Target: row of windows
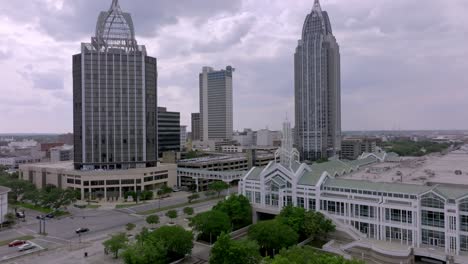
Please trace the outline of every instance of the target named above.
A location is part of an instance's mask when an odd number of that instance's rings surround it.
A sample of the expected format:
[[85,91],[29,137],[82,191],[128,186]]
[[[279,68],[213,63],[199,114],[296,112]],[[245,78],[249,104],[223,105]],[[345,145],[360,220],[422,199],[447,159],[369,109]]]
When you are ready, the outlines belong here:
[[136,182],[135,179],[123,179],[121,180],[109,180],[103,181],[105,180],[88,181],[84,181],[84,186],[94,186],[105,185],[104,183],[105,181],[107,185],[116,185],[123,184],[121,185],[135,184],[135,181],[138,185],[139,184],[141,183],[141,179],[136,179]]
[[353,193],[361,194],[378,196],[391,197],[398,198],[413,199],[413,200],[417,199],[417,195],[413,195],[394,193],[390,193],[373,191],[363,190],[350,189],[344,188],[328,187],[324,187],[321,189],[325,190],[338,192]]

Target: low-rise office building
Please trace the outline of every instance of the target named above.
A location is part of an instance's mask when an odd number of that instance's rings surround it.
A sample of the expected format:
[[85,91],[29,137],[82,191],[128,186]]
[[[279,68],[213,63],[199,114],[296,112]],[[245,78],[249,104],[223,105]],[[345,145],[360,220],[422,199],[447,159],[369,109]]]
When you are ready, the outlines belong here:
[[6,222],[5,217],[8,212],[8,194],[10,191],[10,189],[2,186],[0,186],[0,224]]
[[52,162],[56,162],[69,161],[73,160],[73,146],[69,145],[62,145],[64,146],[55,147],[50,149],[50,161]]
[[[247,151],[246,153],[217,154],[199,158],[182,160],[177,163],[178,168],[185,169],[190,169],[202,171],[226,172],[241,171],[246,171],[253,166],[262,166],[269,163],[270,161],[274,160],[274,156],[272,153],[266,152]],[[178,177],[179,179],[179,185],[189,187],[196,185],[198,185],[199,190],[203,190],[207,189],[209,183],[213,181],[212,179],[197,179],[184,173],[179,173]]]
[[373,138],[346,138],[342,140],[341,145],[341,158],[343,159],[356,160],[361,154],[366,153],[364,152],[371,153],[376,152],[377,143],[377,139]]
[[114,200],[123,198],[125,192],[132,191],[155,190],[160,188],[164,185],[171,187],[177,185],[177,175],[176,171],[177,167],[175,164],[160,164],[156,167],[139,168],[123,170],[74,170],[72,162],[62,162],[58,163],[45,163],[30,165],[22,165],[19,169],[21,179],[30,181],[39,189],[45,188],[49,184],[63,189],[70,188],[81,191],[81,200],[89,199],[93,200],[97,199]]
[[[298,152],[288,143],[290,139],[285,138],[282,147],[274,156],[278,162],[271,162],[265,167],[255,167],[248,171],[239,184],[239,192],[247,197],[253,206],[254,216],[262,214],[278,214],[282,208],[289,205],[322,212],[329,218],[333,220],[338,229],[345,232],[356,241],[340,247],[339,250],[350,252],[364,248],[370,249],[383,263],[412,263],[411,259],[422,257],[445,262],[452,257],[458,263],[467,263],[468,247],[468,188],[440,184],[433,186],[418,183],[378,182],[345,178],[345,176],[364,170],[367,166],[384,162],[387,155],[367,154],[354,161],[345,162],[340,160],[335,160],[325,163],[309,165],[299,162]],[[388,157],[394,159],[393,154]]]

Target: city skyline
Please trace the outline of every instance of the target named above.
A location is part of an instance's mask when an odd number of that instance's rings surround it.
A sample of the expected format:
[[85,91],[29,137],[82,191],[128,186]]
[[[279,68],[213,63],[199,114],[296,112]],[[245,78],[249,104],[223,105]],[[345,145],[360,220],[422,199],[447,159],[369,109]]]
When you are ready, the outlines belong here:
[[[468,93],[463,85],[467,80],[464,71],[468,51],[463,46],[468,28],[464,14],[468,9],[467,1],[425,1],[423,6],[419,1],[328,1],[320,3],[333,19],[333,29],[342,51],[342,113],[343,130],[440,129],[468,129],[464,116]],[[296,46],[304,16],[310,12],[314,1],[299,1],[293,6],[281,2],[235,1],[220,4],[204,1],[185,9],[181,6],[193,5],[189,2],[176,3],[120,0],[122,8],[134,15],[138,39],[148,46],[148,53],[159,58],[160,86],[158,103],[182,114],[181,124],[190,125],[190,114],[198,111],[198,72],[203,65],[210,65],[217,69],[232,64],[236,69],[236,88],[234,92],[234,129],[271,127],[278,130],[281,124],[276,117],[287,114],[293,120],[294,92],[293,57],[291,53]],[[70,56],[79,52],[75,43],[88,41],[90,31],[94,29],[94,20],[100,11],[108,9],[109,1],[31,1],[30,5],[20,8],[16,2],[2,0],[0,35],[6,36],[0,43],[0,67],[4,76],[4,83],[0,89],[3,99],[0,105],[0,133],[25,132],[72,132],[72,89]],[[419,9],[418,14],[408,15],[402,11]],[[89,16],[85,23],[78,23],[84,15]],[[152,5],[148,9],[157,13],[151,14],[145,10],[145,5]],[[228,54],[220,60],[220,53]]]

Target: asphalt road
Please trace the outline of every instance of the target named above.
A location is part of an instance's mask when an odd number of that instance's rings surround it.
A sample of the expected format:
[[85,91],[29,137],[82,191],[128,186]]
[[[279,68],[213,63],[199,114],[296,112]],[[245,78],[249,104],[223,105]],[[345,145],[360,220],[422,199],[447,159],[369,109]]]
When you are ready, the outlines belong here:
[[[158,201],[123,209],[80,209],[72,207],[69,210],[72,215],[55,219],[46,219],[46,230],[47,236],[38,236],[39,226],[39,222],[36,218],[39,213],[29,210],[25,210],[26,216],[26,221],[20,222],[14,229],[0,232],[0,240],[13,239],[20,236],[31,235],[37,237],[31,241],[42,247],[50,250],[40,254],[46,263],[61,263],[54,260],[58,260],[57,255],[52,252],[64,251],[75,252],[72,249],[78,246],[91,243],[101,245],[102,241],[112,234],[125,231],[125,225],[129,223],[134,223],[137,227],[133,233],[137,232],[144,226],[150,227],[145,220],[146,216],[139,215],[136,213],[163,207],[173,206],[179,204],[183,204],[187,202],[186,196],[168,198]],[[204,202],[190,205],[190,207],[194,208],[195,214],[209,210],[220,200],[212,200]],[[15,256],[18,254],[15,248],[0,247],[0,261],[3,256]],[[180,213],[176,223],[185,227],[189,224],[184,220],[183,211],[184,206],[174,209]],[[19,262],[15,261],[14,263],[39,263],[36,257],[30,256]],[[158,213],[162,225],[167,224],[169,221],[164,211]],[[74,231],[80,227],[89,228],[90,231],[79,236]],[[97,250],[94,254],[104,258],[101,249]],[[81,260],[79,253],[76,257]]]

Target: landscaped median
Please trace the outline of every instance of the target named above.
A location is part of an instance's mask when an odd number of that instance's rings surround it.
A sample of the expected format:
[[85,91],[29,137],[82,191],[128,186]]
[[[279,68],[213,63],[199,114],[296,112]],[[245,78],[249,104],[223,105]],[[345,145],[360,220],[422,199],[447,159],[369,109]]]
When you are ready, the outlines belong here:
[[219,197],[221,198],[215,197],[211,197],[213,198],[209,198],[200,200],[193,201],[192,203],[187,203],[189,202],[174,205],[170,206],[163,207],[155,209],[153,209],[136,213],[139,215],[149,215],[164,211],[192,205],[210,201],[221,200],[225,198],[223,197]]

